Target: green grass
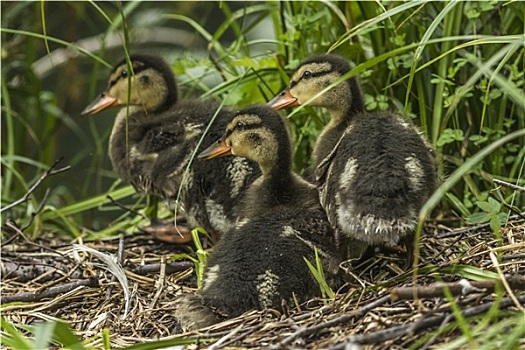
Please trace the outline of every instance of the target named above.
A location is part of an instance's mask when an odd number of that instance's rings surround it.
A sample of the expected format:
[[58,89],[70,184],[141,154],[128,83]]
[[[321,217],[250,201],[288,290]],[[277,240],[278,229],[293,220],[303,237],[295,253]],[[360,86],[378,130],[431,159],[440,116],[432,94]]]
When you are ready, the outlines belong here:
[[[135,30],[175,27],[196,35],[195,43],[204,42],[203,49],[176,51],[170,46],[160,50],[165,57],[175,58],[173,65],[183,96],[201,96],[222,101],[227,105],[263,104],[287,84],[289,75],[301,60],[314,53],[337,52],[353,62],[355,68],[345,77],[358,76],[363,88],[366,108],[372,112],[385,109],[395,110],[418,125],[436,148],[442,184],[420,213],[422,218],[442,212],[447,217],[458,216],[460,223],[491,222],[495,237],[509,215],[525,207],[525,194],[492,184],[492,178],[525,186],[525,76],[524,47],[525,9],[520,2],[471,1],[428,2],[424,1],[396,2],[284,2],[270,1],[260,3],[155,3],[23,2],[2,2],[2,142],[2,207],[21,198],[47,167],[63,154],[73,170],[45,180],[26,202],[2,214],[2,223],[10,217],[23,226],[42,201],[46,188],[51,189],[47,201],[29,229],[33,238],[48,230],[73,237],[106,238],[120,234],[120,230],[133,231],[145,218],[124,212],[107,199],[107,194],[136,210],[149,211],[145,198],[117,180],[107,158],[107,143],[114,113],[86,120],[78,118],[78,113],[100,90],[114,56],[121,57],[138,48],[133,41]],[[306,107],[296,109],[288,119],[295,139],[294,170],[301,172],[310,165],[310,153],[327,118],[324,112]],[[37,72],[34,62],[63,48],[77,52],[82,60],[71,59],[47,71],[49,78]],[[484,328],[467,328],[459,323],[463,336],[450,343],[450,348],[460,347],[481,335],[497,334],[502,326],[487,321]],[[90,52],[78,45],[79,39],[100,37],[101,47]],[[508,338],[486,343],[513,345],[524,330],[516,326]],[[114,55],[108,43],[114,33],[127,44]],[[256,29],[265,24],[267,37],[257,36]],[[461,276],[470,272],[458,266],[452,273]],[[198,264],[205,264],[205,257],[199,255]],[[469,271],[487,279],[483,272]]]
[[309,261],[305,257],[304,259],[310,271],[314,277],[318,284],[323,298],[328,298],[332,299],[335,297],[335,293],[333,291],[330,287],[328,282],[326,281],[326,277],[324,271],[321,260],[319,257],[317,249],[314,246],[315,258],[315,266]]
[[190,255],[185,253],[177,254],[169,260],[186,259],[192,260],[190,261],[194,262],[197,280],[197,287],[200,288],[203,286],[204,280],[204,276],[205,268],[207,264],[208,256],[208,252],[204,250],[199,235],[200,234],[204,235],[210,238],[207,232],[200,228],[196,228],[191,231],[192,236],[192,240],[196,248],[195,254],[195,258]]
[[52,344],[55,346],[60,344],[65,348],[76,350],[82,350],[86,349],[79,338],[68,325],[62,322],[55,322],[57,321],[43,323],[36,326],[19,325],[21,329],[26,329],[34,336],[28,337],[21,331],[2,317],[0,319],[1,330],[6,333],[2,337],[2,345],[12,349],[19,349],[36,350],[48,348]]

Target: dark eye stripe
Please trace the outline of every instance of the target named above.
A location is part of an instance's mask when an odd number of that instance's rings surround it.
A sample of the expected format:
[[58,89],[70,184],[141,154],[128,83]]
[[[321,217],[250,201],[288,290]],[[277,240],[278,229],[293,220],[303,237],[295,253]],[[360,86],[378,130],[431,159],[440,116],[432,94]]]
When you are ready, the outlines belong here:
[[[244,124],[244,126],[242,130],[243,132],[247,130],[252,130],[260,128],[262,126],[259,124]],[[233,132],[233,131],[237,130],[239,130],[234,127],[233,129],[228,129],[225,133],[223,137],[225,139],[229,137]]]
[[325,71],[314,72],[310,72],[310,74],[306,77],[304,78],[308,79],[321,76],[326,75],[334,71],[332,70],[323,70]]
[[[128,72],[127,76],[122,76],[122,74],[120,74],[114,79],[109,81],[109,88],[113,87],[118,81],[123,79],[127,80],[130,72],[127,67],[127,64],[124,69]],[[132,62],[133,71],[133,75],[136,75],[145,70],[149,68],[149,67],[139,62],[141,64],[133,64]],[[113,75],[118,69],[118,68],[112,73]]]
[[326,70],[322,71],[314,72],[310,71],[310,74],[306,77],[302,76],[296,81],[291,81],[289,85],[289,88],[292,88],[298,84],[302,79],[306,79],[307,80],[309,79],[318,77],[329,74],[330,73],[334,71],[332,70]]
[[259,124],[245,124],[243,128],[243,130],[251,130],[260,128],[262,126]]

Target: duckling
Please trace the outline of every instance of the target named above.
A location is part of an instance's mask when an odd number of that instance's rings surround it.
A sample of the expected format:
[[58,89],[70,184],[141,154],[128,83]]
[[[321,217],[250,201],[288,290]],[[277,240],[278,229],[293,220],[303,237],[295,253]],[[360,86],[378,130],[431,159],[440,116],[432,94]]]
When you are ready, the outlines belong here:
[[333,277],[337,273],[339,260],[332,238],[332,230],[325,213],[319,203],[317,188],[292,172],[292,153],[289,135],[282,119],[277,112],[267,106],[250,106],[236,113],[229,123],[223,136],[217,143],[201,153],[200,158],[209,158],[230,154],[240,157],[246,157],[256,161],[263,174],[249,187],[245,201],[244,218],[220,240],[209,257],[202,289],[196,295],[186,296],[180,301],[177,316],[183,329],[201,328],[231,317],[235,317],[249,310],[271,308],[282,310],[283,304],[290,303],[294,295],[301,302],[320,294],[320,289],[304,260],[315,261],[314,246],[320,254],[327,276]]
[[[226,108],[220,109],[218,102],[194,100],[178,101],[177,87],[174,75],[170,68],[160,57],[140,54],[130,55],[130,66],[125,59],[115,66],[110,75],[107,89],[92,103],[83,110],[82,115],[94,114],[113,106],[123,106],[117,115],[109,141],[109,154],[114,170],[123,181],[132,185],[140,192],[151,194],[170,201],[176,201],[181,184],[180,205],[184,212],[189,225],[193,227],[199,226],[217,236],[228,229],[238,219],[238,207],[249,185],[261,174],[255,162],[239,158],[220,158],[207,162],[192,162],[187,177],[183,179],[183,175],[195,150],[201,151],[210,146],[222,133],[233,112]],[[214,120],[199,147],[197,147],[207,125]]]
[[319,186],[320,200],[336,232],[342,254],[349,258],[358,258],[368,246],[383,245],[395,245],[401,240],[407,248],[407,263],[411,262],[413,247],[413,236],[420,209],[436,187],[436,169],[433,149],[414,125],[391,112],[366,113],[363,108],[363,100],[357,80],[352,78],[337,85],[310,101],[316,95],[350,71],[349,63],[342,57],[332,54],[311,57],[302,62],[293,74],[288,87],[267,104],[277,109],[304,104],[326,108],[331,116],[331,120],[322,131],[313,150],[316,180]]

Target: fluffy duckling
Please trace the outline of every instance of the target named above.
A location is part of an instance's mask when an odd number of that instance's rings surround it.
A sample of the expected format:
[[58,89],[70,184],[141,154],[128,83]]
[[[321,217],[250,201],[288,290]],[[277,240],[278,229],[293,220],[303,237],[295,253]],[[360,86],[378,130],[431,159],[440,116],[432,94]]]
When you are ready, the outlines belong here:
[[408,262],[412,261],[413,237],[419,211],[436,187],[436,173],[434,151],[414,125],[391,112],[366,113],[363,109],[363,100],[357,80],[352,78],[333,87],[318,97],[316,95],[335,82],[350,70],[348,62],[338,55],[328,54],[312,57],[302,62],[292,76],[288,87],[267,104],[277,109],[304,104],[326,108],[331,113],[331,119],[319,136],[313,152],[316,179],[319,186],[320,200],[337,232],[342,253],[347,258],[358,258],[369,245],[394,245],[401,240],[406,244]]
[[224,319],[237,316],[248,310],[271,308],[282,310],[283,304],[292,303],[293,295],[301,302],[320,294],[320,289],[304,260],[315,261],[314,246],[319,253],[328,276],[337,274],[338,264],[336,248],[332,241],[332,229],[320,204],[316,187],[291,171],[292,153],[289,135],[282,119],[274,110],[264,106],[252,106],[239,111],[229,123],[223,136],[217,143],[201,153],[200,157],[210,158],[227,154],[250,158],[259,164],[262,174],[250,187],[246,199],[245,218],[223,236],[209,257],[202,289],[195,295],[184,297],[178,310],[178,318],[183,329],[202,328]]
[[117,115],[109,141],[109,155],[114,169],[123,181],[132,185],[139,191],[173,201],[176,199],[182,182],[182,189],[179,201],[191,227],[200,226],[209,232],[219,234],[227,230],[237,219],[239,211],[237,207],[242,201],[246,188],[261,174],[256,164],[246,159],[236,158],[219,158],[209,162],[193,161],[188,176],[183,180],[183,174],[208,124],[215,118],[198,150],[202,150],[210,146],[222,133],[231,117],[231,111],[227,109],[219,109],[219,105],[213,101],[186,100],[179,102],[175,77],[169,66],[160,57],[136,54],[130,56],[130,66],[125,59],[115,66],[110,75],[107,89],[81,113],[85,115],[94,114],[113,106],[123,106]]

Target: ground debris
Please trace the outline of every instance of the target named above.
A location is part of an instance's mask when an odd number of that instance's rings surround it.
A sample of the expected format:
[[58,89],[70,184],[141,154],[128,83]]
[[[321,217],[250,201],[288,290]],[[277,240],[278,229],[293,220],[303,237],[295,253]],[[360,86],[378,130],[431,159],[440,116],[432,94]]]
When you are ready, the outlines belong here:
[[[71,253],[72,245],[56,238],[39,241],[39,245],[31,245],[22,240],[13,240],[2,248],[2,314],[9,322],[31,324],[55,318],[66,321],[84,338],[96,336],[105,328],[110,330],[112,346],[119,347],[161,338],[186,338],[203,339],[198,344],[188,345],[187,349],[218,348],[325,349],[399,349],[410,347],[426,335],[425,348],[435,348],[461,334],[456,326],[429,338],[428,332],[448,326],[454,319],[445,291],[452,295],[465,317],[472,317],[488,312],[497,299],[493,289],[505,290],[497,307],[518,313],[525,301],[525,220],[515,220],[502,229],[500,243],[488,228],[455,230],[460,234],[450,234],[437,227],[428,227],[420,243],[421,257],[417,275],[402,270],[405,257],[400,253],[381,251],[358,267],[342,266],[348,270],[347,283],[338,292],[334,301],[312,300],[300,306],[300,310],[293,308],[285,315],[273,310],[254,311],[202,330],[181,334],[175,318],[177,296],[197,290],[193,263],[187,260],[169,260],[180,252],[191,253],[192,247],[162,243],[142,235],[130,236],[120,240],[120,250],[125,249],[120,262],[125,271],[131,293],[131,307],[128,315],[123,319],[125,305],[123,289],[109,272],[97,266],[97,258],[81,252]],[[86,246],[116,257],[119,252],[119,240],[84,242]],[[481,272],[487,275],[475,277]],[[44,245],[49,249],[38,248]]]

